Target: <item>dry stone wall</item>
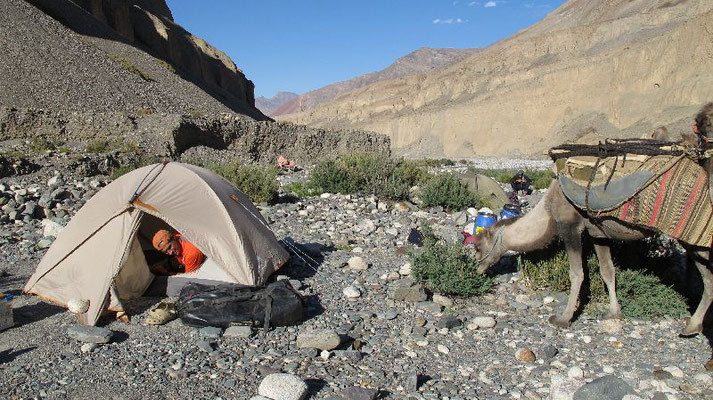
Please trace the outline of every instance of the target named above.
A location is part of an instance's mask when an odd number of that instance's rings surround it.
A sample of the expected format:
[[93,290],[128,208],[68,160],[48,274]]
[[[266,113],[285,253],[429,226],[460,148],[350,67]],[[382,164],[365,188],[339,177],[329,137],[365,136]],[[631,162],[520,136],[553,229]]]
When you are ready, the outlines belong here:
[[316,129],[292,124],[250,120],[233,114],[199,115],[188,115],[161,113],[146,115],[100,112],[63,112],[34,109],[23,109],[0,106],[0,141],[17,139],[26,140],[38,139],[85,143],[97,139],[120,140],[137,144],[148,154],[176,157],[194,147],[203,146],[221,150],[232,150],[246,160],[261,163],[274,163],[278,155],[283,155],[304,164],[350,152],[378,152],[390,155],[390,141],[387,136],[365,131]]

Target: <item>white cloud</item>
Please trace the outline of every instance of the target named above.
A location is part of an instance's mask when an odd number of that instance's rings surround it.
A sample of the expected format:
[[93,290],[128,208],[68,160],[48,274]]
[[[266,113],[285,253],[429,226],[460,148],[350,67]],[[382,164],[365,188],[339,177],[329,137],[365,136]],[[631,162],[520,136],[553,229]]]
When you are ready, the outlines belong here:
[[497,5],[496,1],[492,1],[492,0],[485,3],[484,6],[486,8],[496,7]]
[[433,24],[448,24],[446,25],[455,24],[459,24],[467,22],[468,21],[461,18],[447,18],[443,19],[439,18],[437,18],[433,20],[432,21]]
[[468,3],[468,6],[480,6],[481,4],[481,3],[476,1],[472,1]]

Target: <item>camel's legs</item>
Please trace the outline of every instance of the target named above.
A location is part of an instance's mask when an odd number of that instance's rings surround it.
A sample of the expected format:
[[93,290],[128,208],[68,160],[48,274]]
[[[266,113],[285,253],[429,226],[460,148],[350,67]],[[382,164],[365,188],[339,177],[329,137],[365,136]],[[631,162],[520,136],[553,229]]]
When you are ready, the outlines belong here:
[[706,313],[713,300],[713,273],[710,268],[709,250],[703,251],[696,251],[691,258],[693,259],[702,277],[704,288],[702,297],[696,310],[681,333],[681,334],[686,336],[698,334],[702,332],[702,323]]
[[600,273],[607,288],[609,299],[609,315],[606,317],[612,319],[617,319],[621,318],[621,308],[616,295],[615,278],[615,271],[610,252],[610,247],[606,245],[594,244],[594,248],[599,261]]
[[573,316],[576,308],[582,283],[584,278],[582,263],[582,242],[581,233],[571,227],[567,227],[568,232],[564,235],[561,234],[560,237],[565,238],[565,244],[570,266],[569,274],[571,286],[567,304],[562,313],[558,316],[553,315],[549,318],[549,322],[553,325],[559,327],[568,327]]

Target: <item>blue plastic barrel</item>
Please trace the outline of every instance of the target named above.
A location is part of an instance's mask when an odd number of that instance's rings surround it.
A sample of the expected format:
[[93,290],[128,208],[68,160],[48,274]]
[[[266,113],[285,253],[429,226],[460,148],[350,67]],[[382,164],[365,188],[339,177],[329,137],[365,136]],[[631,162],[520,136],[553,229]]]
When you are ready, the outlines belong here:
[[484,228],[491,226],[496,223],[496,216],[492,214],[482,213],[478,213],[476,217],[475,224],[475,234],[479,234]]
[[512,204],[507,204],[505,205],[504,205],[502,210],[500,214],[500,218],[505,219],[519,217],[521,214],[519,207],[516,206]]

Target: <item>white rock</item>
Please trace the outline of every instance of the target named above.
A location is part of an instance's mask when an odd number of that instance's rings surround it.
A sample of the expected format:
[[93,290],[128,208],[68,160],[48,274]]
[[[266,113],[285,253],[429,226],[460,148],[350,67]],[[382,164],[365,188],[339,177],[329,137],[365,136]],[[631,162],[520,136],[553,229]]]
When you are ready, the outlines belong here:
[[327,360],[328,360],[331,355],[331,352],[327,350],[322,350],[320,353],[320,358],[321,358],[326,361]]
[[549,400],[572,400],[575,392],[582,386],[584,385],[584,382],[557,374],[556,374],[551,377]]
[[333,195],[329,193],[322,193],[320,196],[320,198],[325,199],[327,199],[331,197]]
[[46,237],[51,236],[56,238],[59,234],[64,228],[64,226],[49,219],[42,219],[41,223],[43,227],[43,236]]
[[450,352],[450,350],[445,346],[440,344],[437,346],[437,350],[441,353],[445,354],[449,354]]
[[603,370],[604,373],[608,374],[612,374],[616,371],[615,370],[613,367],[609,366],[604,366],[602,370]]
[[69,311],[75,314],[83,314],[87,312],[89,307],[89,300],[81,299],[70,299],[67,304]]
[[84,343],[80,348],[81,352],[83,353],[87,353],[91,352],[99,346],[97,343]]
[[585,335],[581,337],[581,339],[584,343],[588,343],[587,344],[592,342],[592,338],[590,336],[586,335]]
[[555,298],[551,296],[547,296],[543,298],[543,304],[550,304],[554,302]]
[[61,179],[59,175],[56,175],[47,180],[47,184],[48,186],[52,186],[57,185],[59,180]]
[[295,375],[283,373],[274,373],[266,376],[259,385],[258,394],[273,400],[300,400],[304,399],[308,392],[307,384]]
[[353,253],[363,253],[364,251],[362,247],[355,247],[350,251]]
[[668,366],[663,368],[663,370],[668,372],[672,374],[674,377],[678,378],[682,378],[685,376],[684,375],[683,371],[679,368],[675,366]]
[[576,379],[580,379],[583,378],[584,374],[583,370],[579,367],[578,366],[574,366],[570,368],[569,368],[567,372],[568,377]]
[[349,286],[343,289],[343,294],[348,298],[357,298],[361,296],[361,293],[359,289],[353,286]]
[[406,263],[399,268],[399,274],[402,276],[407,276],[411,275],[411,265],[410,263]]
[[347,265],[348,264],[349,268],[353,270],[364,270],[368,269],[368,265],[364,260],[363,258],[356,256],[349,258]]
[[433,294],[432,299],[433,303],[439,304],[445,307],[452,307],[454,303],[450,298],[443,296],[439,294]]
[[469,330],[482,329],[492,328],[496,325],[496,321],[493,317],[489,316],[479,316],[472,319],[471,320],[467,327]]

